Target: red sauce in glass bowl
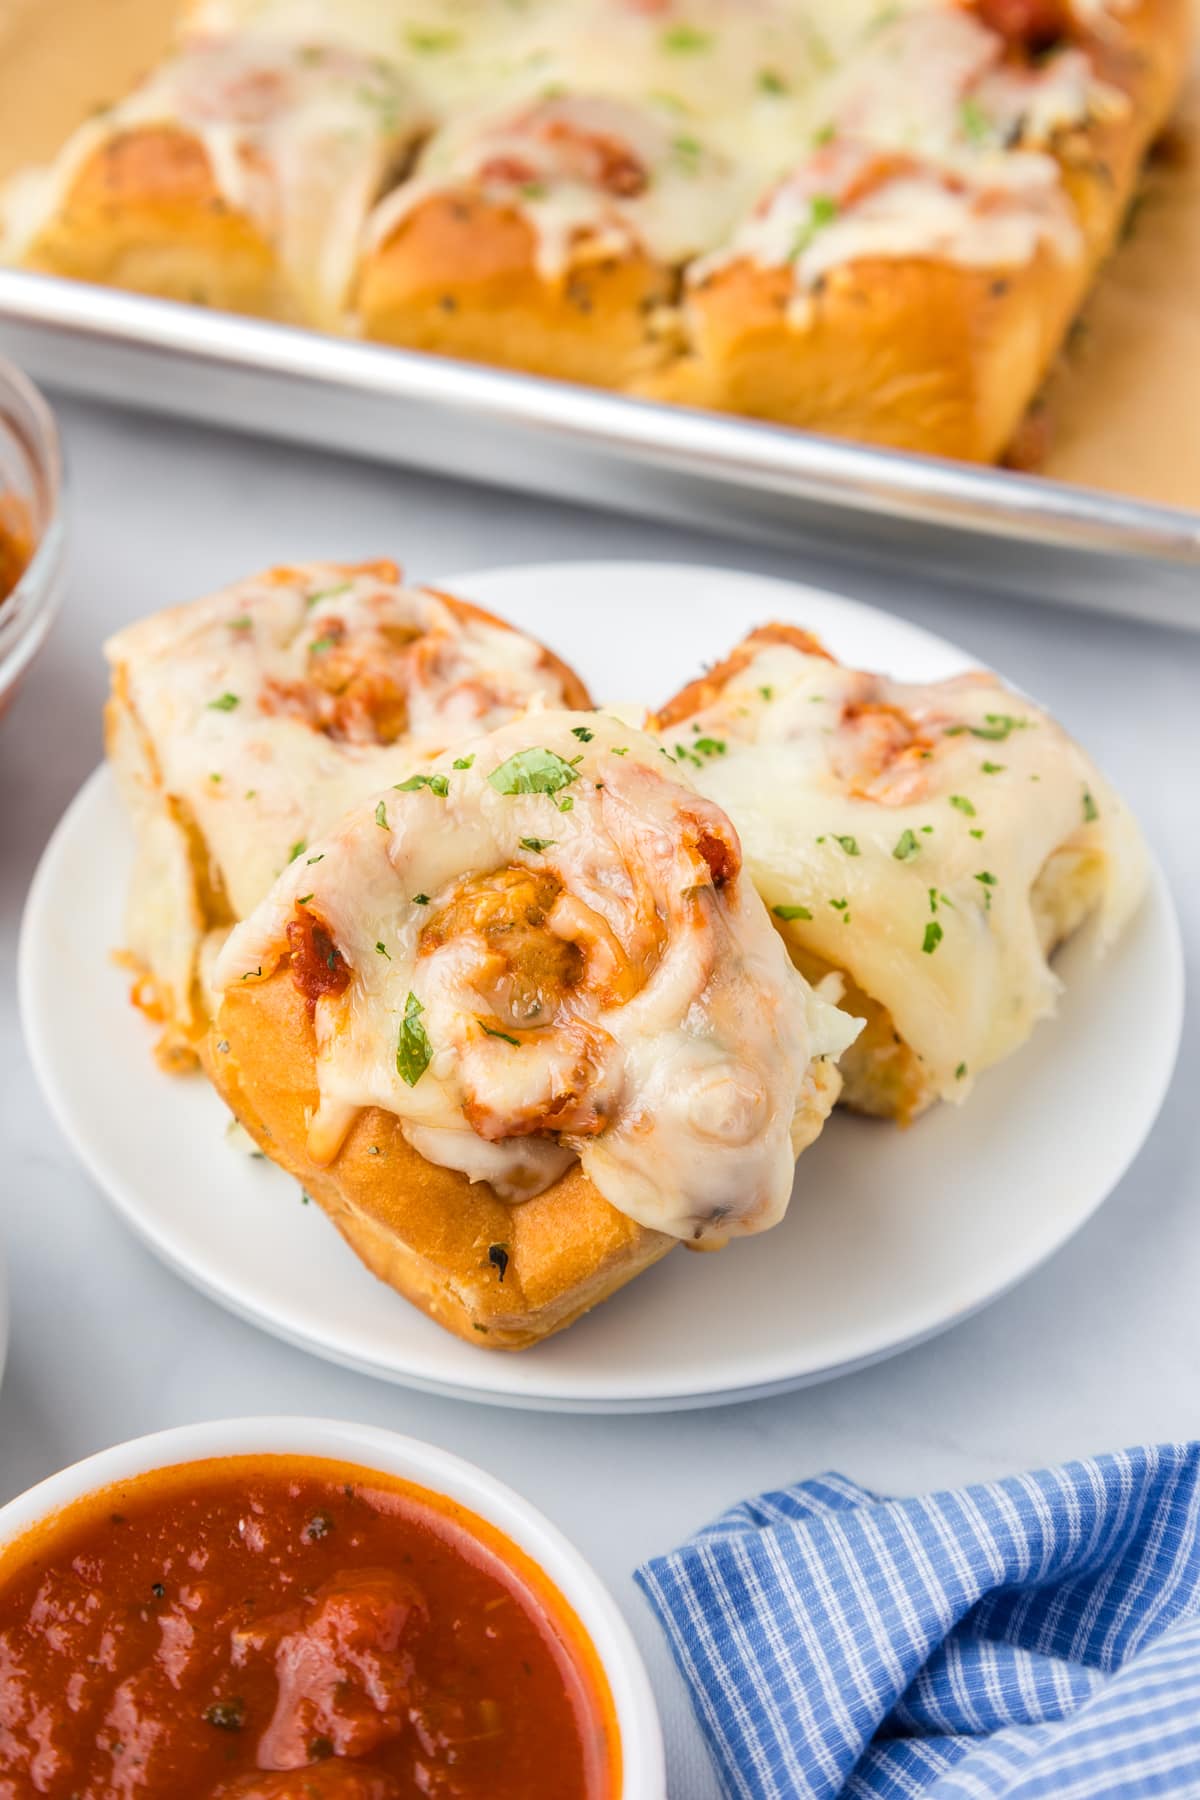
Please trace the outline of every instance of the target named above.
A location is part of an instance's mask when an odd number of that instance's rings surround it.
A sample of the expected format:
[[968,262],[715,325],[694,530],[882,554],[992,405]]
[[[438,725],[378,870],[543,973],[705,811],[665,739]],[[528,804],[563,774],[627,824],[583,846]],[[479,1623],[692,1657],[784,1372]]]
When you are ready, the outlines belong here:
[[78,1502],[18,1540],[0,1558],[0,1800],[338,1800],[616,1800],[620,1752],[611,1697],[593,1648],[565,1601],[527,1557],[493,1528],[455,1503],[390,1477],[320,1458],[225,1457],[146,1474]]
[[16,496],[0,493],[0,604],[4,601],[16,586],[29,562],[33,547],[27,508]]

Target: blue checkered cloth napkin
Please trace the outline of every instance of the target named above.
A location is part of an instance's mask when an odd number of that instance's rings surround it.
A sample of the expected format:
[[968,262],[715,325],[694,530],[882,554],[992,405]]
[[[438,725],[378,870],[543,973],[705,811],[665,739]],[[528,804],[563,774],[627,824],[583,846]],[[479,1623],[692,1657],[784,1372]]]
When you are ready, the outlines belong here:
[[987,1484],[905,1500],[882,1499],[833,1474],[740,1504],[680,1549],[648,1563],[636,1575],[666,1632],[727,1794],[737,1800],[886,1796],[891,1800],[1086,1800],[1119,1796],[1200,1796],[1200,1444],[1144,1447]]

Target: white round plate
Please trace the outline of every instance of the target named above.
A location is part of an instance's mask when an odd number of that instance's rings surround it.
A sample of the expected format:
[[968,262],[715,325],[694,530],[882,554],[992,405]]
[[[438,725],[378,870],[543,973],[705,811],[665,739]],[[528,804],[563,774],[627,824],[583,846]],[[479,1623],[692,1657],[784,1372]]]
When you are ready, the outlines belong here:
[[[301,1206],[296,1184],[268,1163],[239,1155],[224,1142],[225,1109],[202,1079],[165,1077],[152,1060],[150,1030],[128,1000],[128,977],[115,967],[132,842],[109,774],[99,770],[74,800],[47,849],[28,898],[20,955],[21,1006],[32,1061],[63,1129],[126,1220],[173,1269],[234,1312],[317,1354],[386,1379],[495,1403],[564,1410],[654,1410],[746,1399],[829,1377],[898,1351],[959,1321],[1025,1277],[1079,1228],[1117,1183],[1150,1130],[1170,1080],[1182,1019],[1183,968],[1177,920],[1160,873],[1127,936],[1098,968],[1082,936],[1058,960],[1066,985],[1058,1019],[1041,1024],[1024,1050],[983,1077],[965,1107],[938,1106],[907,1133],[839,1113],[799,1163],[796,1195],[783,1225],[709,1257],[675,1253],[563,1334],[522,1355],[492,1353],[448,1335],[366,1272],[316,1206]],[[842,660],[909,678],[941,678],[971,665],[955,647],[889,615],[829,593],[724,570],[673,565],[571,564],[506,569],[453,579],[445,584],[545,639],[610,703],[662,699],[757,624],[777,617],[813,628]]]

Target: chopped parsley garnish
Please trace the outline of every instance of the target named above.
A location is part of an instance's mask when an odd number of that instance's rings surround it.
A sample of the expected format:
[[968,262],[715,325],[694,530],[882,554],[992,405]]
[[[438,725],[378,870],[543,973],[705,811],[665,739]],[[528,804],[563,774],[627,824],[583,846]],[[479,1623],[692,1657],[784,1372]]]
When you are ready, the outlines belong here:
[[250,615],[246,614],[229,621],[229,629],[240,632],[251,629],[253,625],[253,621]]
[[513,1047],[521,1048],[520,1040],[505,1031],[491,1027],[482,1020],[477,1020],[482,1030],[487,1036],[501,1040]]
[[488,1260],[490,1265],[498,1270],[499,1283],[502,1285],[509,1262],[509,1255],[508,1246],[503,1243],[494,1243],[489,1245],[488,1252]]
[[974,839],[981,840],[985,834],[983,828],[973,828],[969,831],[969,835]]
[[311,892],[303,896],[300,896],[297,901],[297,905],[304,906],[313,898],[313,893]]
[[239,696],[231,692],[226,691],[208,704],[208,710],[215,710],[221,712],[231,712],[239,706],[240,700]]
[[922,948],[924,954],[932,954],[942,940],[944,935],[942,925],[935,920],[926,924]]
[[992,900],[991,889],[997,885],[997,877],[989,871],[982,871],[975,874],[974,879],[984,886],[985,894],[985,910],[990,911]]
[[333,636],[324,635],[310,642],[309,649],[309,654],[321,654],[333,648],[337,641]]
[[869,34],[873,34],[896,22],[903,13],[900,4],[890,3],[881,6],[871,19],[867,28]]
[[689,135],[678,135],[672,141],[672,149],[683,161],[686,166],[692,166],[701,155],[703,147],[699,140]]
[[419,893],[412,896],[412,903],[424,906],[430,904],[430,896],[424,893]]
[[851,917],[849,906],[848,898],[830,898],[829,903],[830,907],[840,912],[844,924],[849,924]]
[[[628,754],[628,746],[611,746],[611,753],[620,756],[624,756]],[[701,741],[697,739],[697,747],[699,747]]]
[[530,200],[540,200],[546,197],[548,190],[544,182],[530,180],[520,184],[519,191],[523,198]]
[[681,23],[667,29],[661,34],[660,43],[663,50],[670,53],[685,54],[704,52],[711,48],[713,41],[712,34],[685,23]]
[[576,726],[571,729],[571,734],[577,738],[581,743],[587,743],[593,740],[595,734],[592,730],[585,726]]
[[960,1062],[955,1071],[955,1080],[961,1080],[967,1075],[967,1064],[964,1062]]
[[378,826],[385,829],[388,828],[388,823],[385,802],[381,799],[378,803],[375,812],[375,821]]
[[391,960],[390,953],[387,949],[383,941],[377,941],[375,945],[375,949],[377,953],[385,957],[386,959]]
[[1007,714],[987,713],[984,726],[963,724],[957,724],[945,728],[944,736],[957,736],[969,733],[977,738],[990,741],[1003,741],[1015,730],[1028,728],[1028,720]]
[[[297,840],[291,847],[288,854],[288,864],[294,861],[307,849],[307,844],[305,840]],[[313,858],[312,861],[321,860],[318,858]]]
[[976,817],[976,808],[968,797],[961,795],[950,795],[949,804],[965,815],[971,817]]
[[777,71],[766,67],[758,73],[757,84],[759,91],[776,96],[786,94],[789,90],[787,82]]
[[987,142],[992,134],[992,124],[983,108],[975,97],[969,95],[962,100],[959,111],[960,122],[964,134],[970,142],[979,145]]
[[768,685],[761,685],[758,690],[761,697],[765,702],[771,702],[774,696],[774,690],[772,686]]
[[701,759],[687,746],[677,743],[675,749],[678,761],[689,761],[698,768],[703,766]]
[[[324,859],[324,853],[320,853],[307,859],[306,866],[311,866],[319,862]],[[302,845],[297,847],[295,854],[298,854],[303,847]]]
[[946,894],[935,887],[930,887],[928,891],[931,913],[937,913],[939,906],[939,902],[954,911],[954,904]]
[[574,801],[572,796],[569,794],[554,802],[561,814],[573,810]]
[[465,770],[470,769],[473,765],[475,758],[473,753],[464,757],[459,757],[453,761],[452,766],[453,770]]
[[556,843],[556,841],[533,837],[523,837],[518,841],[521,847],[535,854],[539,854]]
[[788,259],[795,261],[809,248],[817,235],[834,223],[838,215],[838,203],[832,195],[819,194],[810,198],[807,217],[797,231]]
[[980,766],[982,772],[987,775],[993,775],[1004,772],[1006,765],[1001,765],[990,761],[984,760]]
[[820,147],[832,141],[836,134],[836,126],[833,121],[828,121],[812,132],[811,142],[814,147]]
[[545,748],[531,748],[516,753],[492,771],[486,779],[497,792],[506,795],[533,793],[551,794],[579,779],[576,770],[555,752]]
[[432,1057],[432,1049],[426,1032],[420,1021],[424,1009],[414,993],[410,991],[407,998],[404,1016],[400,1025],[396,1056],[397,1072],[410,1088],[415,1087],[427,1068]]
[[425,54],[434,54],[443,53],[454,49],[460,41],[459,33],[453,30],[425,27],[410,25],[406,32],[406,38],[409,48],[418,53]]
[[813,916],[811,910],[801,904],[780,904],[772,907],[773,915],[786,922],[797,920],[811,920]]
[[339,595],[349,590],[352,585],[351,581],[347,580],[328,588],[306,595],[306,604],[311,607],[326,599]]
[[1096,821],[1099,817],[1099,811],[1095,801],[1090,791],[1084,790],[1082,798],[1082,814],[1084,822],[1090,823]]
[[845,853],[850,856],[856,856],[860,855],[859,845],[855,837],[850,835],[831,834],[835,842],[839,844]]
[[906,829],[899,838],[893,850],[892,854],[895,859],[901,861],[907,860],[918,853],[920,846],[915,833],[910,829]]
[[228,1701],[219,1701],[211,1704],[202,1715],[204,1721],[217,1729],[229,1732],[237,1732],[243,1728],[245,1716],[244,1703],[240,1698]]
[[413,792],[427,787],[436,797],[447,798],[450,782],[445,774],[417,774],[394,786],[396,791]]

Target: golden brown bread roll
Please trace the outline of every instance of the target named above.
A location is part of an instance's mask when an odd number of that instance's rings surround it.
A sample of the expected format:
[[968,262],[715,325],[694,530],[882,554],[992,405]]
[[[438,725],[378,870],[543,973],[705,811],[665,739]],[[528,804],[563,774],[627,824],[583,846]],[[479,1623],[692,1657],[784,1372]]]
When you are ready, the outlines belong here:
[[900,448],[974,460],[995,460],[1009,444],[1119,230],[1145,152],[1165,122],[1186,68],[1191,16],[1183,0],[1144,0],[1122,9],[1059,7],[1048,31],[1045,10],[990,4],[893,10],[829,86],[826,116],[798,162],[763,190],[732,237],[685,272],[683,315],[687,351],[650,377],[641,391]]
[[496,112],[452,122],[426,146],[413,178],[382,203],[371,223],[356,300],[366,336],[605,386],[628,386],[668,358],[674,344],[668,315],[679,267],[731,219],[737,193],[729,161],[696,141],[691,155],[681,155],[679,126],[649,106],[583,91],[518,101]]
[[342,46],[241,34],[187,38],[128,97],[82,124],[51,170],[23,178],[8,197],[8,254],[27,268],[224,309],[337,328],[345,311],[363,220],[401,165],[425,119],[408,82],[391,64]]
[[742,869],[737,836],[720,810],[701,798],[644,735],[594,713],[546,712],[515,721],[438,759],[346,816],[227,939],[213,977],[220,1000],[204,1060],[215,1084],[261,1149],[302,1180],[371,1268],[452,1331],[491,1347],[521,1348],[568,1323],[682,1240],[702,1248],[772,1225],[787,1207],[796,1155],[818,1134],[839,1089],[835,1060],[857,1028],[795,973]]

